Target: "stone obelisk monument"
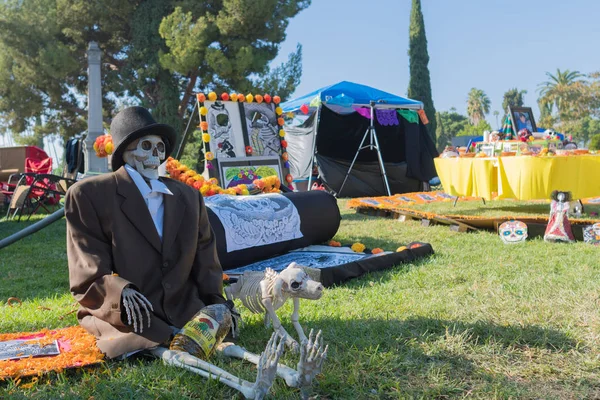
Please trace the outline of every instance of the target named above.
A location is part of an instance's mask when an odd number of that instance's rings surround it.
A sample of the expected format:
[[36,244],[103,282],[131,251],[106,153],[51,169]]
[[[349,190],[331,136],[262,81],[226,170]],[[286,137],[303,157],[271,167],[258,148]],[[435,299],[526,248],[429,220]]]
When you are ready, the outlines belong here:
[[104,134],[102,114],[102,97],[100,61],[101,59],[101,51],[96,42],[90,42],[88,48],[88,125],[87,136],[84,142],[85,166],[85,176],[100,174],[108,172],[108,159],[97,157],[93,148],[94,143],[97,137]]

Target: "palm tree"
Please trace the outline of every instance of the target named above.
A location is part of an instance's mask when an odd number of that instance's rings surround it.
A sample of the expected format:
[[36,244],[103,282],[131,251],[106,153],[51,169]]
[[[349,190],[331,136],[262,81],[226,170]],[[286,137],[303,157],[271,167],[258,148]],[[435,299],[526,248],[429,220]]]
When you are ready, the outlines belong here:
[[488,96],[481,89],[472,88],[468,95],[467,108],[467,113],[469,117],[470,122],[474,125],[478,125],[481,120],[489,113],[491,103]]
[[549,80],[538,85],[538,91],[540,95],[540,101],[547,104],[552,104],[556,105],[557,110],[560,114],[563,99],[563,95],[568,88],[576,82],[580,82],[585,75],[577,71],[563,70],[557,69],[555,76],[547,71],[546,74]]

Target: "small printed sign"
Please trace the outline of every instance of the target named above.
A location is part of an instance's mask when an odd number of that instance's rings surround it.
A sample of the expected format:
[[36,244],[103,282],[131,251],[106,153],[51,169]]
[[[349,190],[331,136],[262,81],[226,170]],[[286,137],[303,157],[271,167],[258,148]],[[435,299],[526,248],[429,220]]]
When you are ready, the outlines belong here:
[[60,354],[59,346],[57,340],[51,343],[43,346],[38,343],[34,343],[34,340],[13,340],[7,341],[0,342],[0,360],[6,360],[26,358],[30,356],[36,357],[43,356],[51,356]]

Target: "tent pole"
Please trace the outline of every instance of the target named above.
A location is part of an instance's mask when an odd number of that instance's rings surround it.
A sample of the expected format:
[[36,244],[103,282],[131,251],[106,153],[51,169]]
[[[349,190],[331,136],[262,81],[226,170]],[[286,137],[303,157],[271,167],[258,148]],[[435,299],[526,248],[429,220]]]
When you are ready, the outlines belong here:
[[319,107],[317,107],[314,124],[315,124],[312,147],[312,155],[311,159],[310,168],[307,191],[311,191],[311,185],[313,172],[313,168],[316,162],[316,137],[318,132],[318,128],[320,112],[322,105],[319,105]]
[[[353,160],[347,172],[343,182],[337,194],[338,196],[341,192],[349,176],[359,154],[361,150],[368,148],[371,150],[376,149],[381,170],[382,174],[382,177],[388,196],[391,196],[391,192],[389,186],[385,169],[378,142],[376,133],[374,125],[374,108],[375,102],[371,100],[370,105],[371,108],[370,113],[370,124],[365,133]],[[369,134],[369,145],[363,146],[364,143],[367,137]]]

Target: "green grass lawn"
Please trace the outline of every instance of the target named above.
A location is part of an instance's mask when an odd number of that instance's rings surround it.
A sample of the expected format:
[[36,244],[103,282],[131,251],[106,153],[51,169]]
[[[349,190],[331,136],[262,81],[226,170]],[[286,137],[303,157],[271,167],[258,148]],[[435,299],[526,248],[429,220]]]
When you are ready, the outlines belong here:
[[[479,398],[484,399],[581,399],[600,398],[599,315],[600,249],[581,242],[573,244],[551,244],[537,238],[518,245],[506,246],[491,232],[457,233],[444,226],[423,227],[417,222],[400,222],[356,214],[339,201],[343,220],[335,240],[350,244],[359,241],[371,248],[378,247],[390,250],[414,240],[430,242],[437,254],[416,263],[365,276],[328,290],[319,302],[303,301],[299,316],[304,327],[321,329],[329,348],[329,357],[312,394],[317,399]],[[65,247],[65,223],[63,219],[52,226],[0,251],[0,303],[13,295],[23,300],[22,307],[0,306],[0,332],[30,331],[77,324],[74,313],[60,319],[75,307],[68,290],[68,274]],[[214,381],[208,381],[189,372],[165,366],[157,360],[136,358],[125,361],[109,361],[98,367],[46,375],[28,389],[11,381],[0,382],[0,398],[64,398],[125,399],[132,398],[201,399],[242,398],[236,392]],[[270,336],[259,317],[244,310],[240,344],[251,351],[260,352]],[[252,381],[256,370],[248,363],[216,357],[213,363]],[[299,399],[299,392],[278,380],[272,389],[272,399]],[[26,223],[0,222],[0,239],[24,227]],[[291,307],[289,303],[279,313],[287,330],[293,331],[289,317]],[[292,366],[297,362],[296,355],[286,354],[283,361]],[[448,205],[443,203],[427,205],[429,212]],[[465,203],[465,207],[486,207],[481,203]]]

